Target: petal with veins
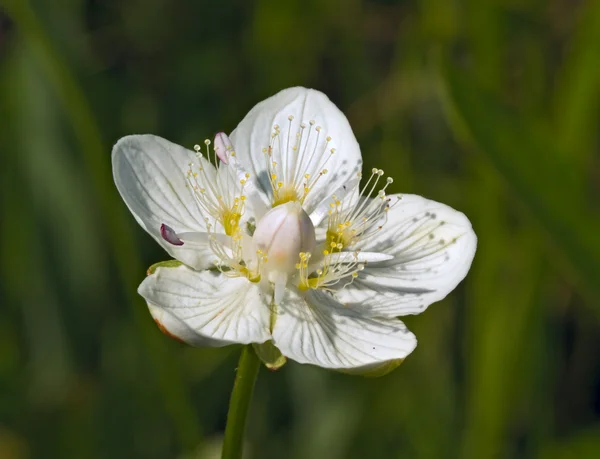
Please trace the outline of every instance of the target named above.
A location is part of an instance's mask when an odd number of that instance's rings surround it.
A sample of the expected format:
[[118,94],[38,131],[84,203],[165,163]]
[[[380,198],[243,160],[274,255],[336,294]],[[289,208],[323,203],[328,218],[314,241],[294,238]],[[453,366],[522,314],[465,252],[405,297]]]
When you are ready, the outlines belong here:
[[[310,189],[302,205],[308,214],[359,171],[361,159],[360,149],[345,115],[320,91],[297,87],[284,90],[256,105],[230,135],[239,161],[260,183],[264,193],[274,200],[272,176],[277,175],[274,183],[281,182],[283,191],[291,195],[293,191],[301,195],[307,182]],[[274,139],[271,158],[265,155]],[[272,137],[275,129],[278,133],[276,139]]]
[[301,363],[305,363],[333,369],[351,369],[365,371],[379,366],[384,362],[393,361],[404,358],[413,351],[417,343],[414,335],[398,319],[382,319],[365,317],[353,310],[345,307],[327,293],[311,291],[302,297],[297,291],[288,290],[285,297],[278,306],[272,341],[281,351],[283,355]]
[[[198,161],[193,152],[159,137],[151,135],[135,135],[121,138],[114,147],[112,153],[113,174],[117,188],[126,204],[139,224],[173,257],[196,269],[202,269],[211,265],[211,257],[207,257],[208,247],[204,250],[192,249],[183,245],[174,245],[163,238],[160,225],[167,224],[175,232],[206,231],[205,222],[195,203],[192,192],[186,185],[186,169],[189,163]],[[213,166],[207,165],[208,170]]]
[[477,239],[469,221],[465,215],[445,205],[414,195],[402,195],[399,202],[389,210],[387,223],[368,241],[363,244],[363,249],[381,252],[394,256],[392,260],[367,265],[359,277],[345,289],[336,292],[336,297],[351,308],[375,316],[392,317],[420,313],[431,304],[444,298],[467,274],[476,251]]
[[143,281],[138,291],[148,303],[153,316],[168,333],[190,344],[217,346],[223,346],[234,343],[260,343],[270,339],[269,328],[269,308],[258,286],[242,278],[230,278],[213,271],[195,271],[183,265],[178,267],[170,268],[160,267]]

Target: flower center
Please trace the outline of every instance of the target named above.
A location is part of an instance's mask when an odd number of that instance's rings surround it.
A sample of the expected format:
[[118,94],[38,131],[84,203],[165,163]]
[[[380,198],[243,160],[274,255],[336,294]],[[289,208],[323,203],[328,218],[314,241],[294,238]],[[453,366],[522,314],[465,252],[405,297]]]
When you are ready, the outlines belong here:
[[[241,172],[232,145],[224,134],[217,135],[212,156],[209,147],[212,142],[205,140],[206,152],[203,156],[200,147],[195,147],[198,165],[189,164],[187,179],[199,208],[206,221],[209,247],[217,258],[215,265],[225,275],[233,277],[244,276],[252,282],[267,281],[273,285],[275,304],[282,300],[285,287],[290,282],[301,290],[318,289],[333,291],[344,287],[353,281],[364,267],[360,254],[360,244],[379,231],[386,222],[390,201],[384,190],[394,181],[389,177],[380,185],[384,172],[380,169],[373,169],[365,185],[360,189],[360,176],[348,182],[344,197],[333,196],[328,210],[325,240],[317,250],[314,224],[301,205],[319,180],[328,172],[325,166],[336,150],[327,148],[332,138],[321,139],[321,128],[312,121],[300,124],[295,136],[291,135],[294,117],[290,115],[286,139],[275,124],[269,147],[264,151],[273,194],[272,208],[258,221],[244,219],[246,208],[246,196],[244,190],[250,174]],[[163,237],[175,244],[186,243],[166,226]]]
[[288,202],[272,209],[263,216],[256,228],[253,238],[255,246],[266,254],[268,261],[263,267],[264,271],[281,273],[287,275],[294,273],[298,253],[303,251],[310,252],[314,251],[316,245],[315,230],[311,220],[298,202]]

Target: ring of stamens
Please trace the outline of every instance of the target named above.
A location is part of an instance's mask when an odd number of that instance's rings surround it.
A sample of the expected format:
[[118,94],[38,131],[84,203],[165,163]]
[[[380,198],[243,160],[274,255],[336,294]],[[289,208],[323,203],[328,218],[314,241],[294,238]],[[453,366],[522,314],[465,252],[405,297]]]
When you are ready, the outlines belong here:
[[[260,278],[260,271],[262,264],[266,262],[266,255],[258,249],[251,263],[243,260],[243,233],[240,223],[246,209],[246,196],[243,190],[251,174],[245,173],[240,179],[236,176],[233,169],[226,170],[224,174],[217,173],[221,167],[234,167],[230,164],[235,158],[235,152],[231,149],[218,153],[213,149],[212,156],[210,149],[211,142],[207,138],[204,142],[207,151],[203,156],[200,145],[195,145],[194,149],[198,160],[198,164],[189,163],[186,176],[187,184],[192,190],[197,205],[206,222],[206,228],[209,240],[209,246],[216,257],[215,266],[224,274],[230,277],[246,276],[251,282],[258,282]],[[206,164],[214,166],[214,178],[209,175]],[[222,228],[224,235],[217,228]]]
[[[205,217],[209,217],[222,226],[225,233],[229,236],[233,236],[239,229],[239,223],[244,213],[246,197],[244,193],[244,187],[250,174],[246,173],[245,177],[238,180],[235,176],[228,172],[224,174],[216,174],[214,179],[208,176],[204,163],[205,161],[214,166],[216,171],[221,167],[229,167],[219,164],[216,151],[211,156],[209,147],[211,143],[208,139],[204,141],[206,148],[206,159],[202,154],[200,145],[196,145],[194,149],[199,162],[194,170],[194,163],[189,163],[186,177],[189,186],[193,190],[193,194],[200,211]],[[230,157],[235,156],[235,152],[230,151]]]
[[[376,191],[378,185],[384,174],[382,169],[373,168],[370,178],[360,191],[361,199],[356,203],[340,199],[334,195],[328,213],[328,224],[326,236],[326,242],[336,245],[331,250],[336,251],[342,250],[337,248],[338,244],[344,247],[354,247],[361,241],[365,241],[382,228],[387,221],[387,217],[390,207],[390,201],[385,192],[387,188],[394,180],[388,176],[383,187]],[[375,199],[370,198],[376,194]],[[358,178],[362,177],[359,172]]]
[[[311,265],[310,261],[313,254],[306,252],[299,253],[299,262],[295,265],[298,272],[298,287],[302,292],[311,289],[319,289],[333,292],[335,287],[343,280],[348,280],[341,288],[343,288],[352,283],[354,279],[358,277],[360,271],[364,270],[364,264],[358,261],[358,252],[353,252],[353,261],[342,260],[342,254],[339,252],[333,252],[325,248],[322,253],[323,259],[315,266]],[[330,245],[332,249],[334,245]]]
[[321,178],[328,173],[327,164],[336,151],[335,148],[330,148],[331,136],[326,136],[325,143],[321,142],[322,130],[321,126],[313,126],[317,123],[311,119],[308,124],[303,122],[299,125],[299,129],[292,138],[294,116],[290,115],[286,139],[282,139],[282,134],[279,125],[274,125],[268,147],[263,148],[269,180],[273,194],[273,207],[291,201],[297,201],[302,204]]

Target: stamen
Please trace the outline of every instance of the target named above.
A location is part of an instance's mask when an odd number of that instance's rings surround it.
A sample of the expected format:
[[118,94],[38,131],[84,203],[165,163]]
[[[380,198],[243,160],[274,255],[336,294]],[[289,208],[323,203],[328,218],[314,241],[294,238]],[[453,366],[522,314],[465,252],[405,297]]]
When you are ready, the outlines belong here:
[[[246,277],[252,282],[260,282],[260,268],[266,257],[259,252],[251,256],[244,252],[244,247],[248,248],[251,244],[250,236],[242,229],[247,227],[242,221],[246,208],[247,197],[245,190],[251,177],[249,173],[245,173],[237,162],[233,145],[226,134],[220,132],[215,135],[212,152],[210,139],[205,140],[206,152],[203,154],[201,145],[194,146],[198,163],[189,163],[186,176],[188,186],[193,192],[197,207],[205,219],[209,246],[216,258],[215,265],[227,277]],[[166,229],[165,233],[173,242],[177,242]]]
[[194,196],[199,209],[204,216],[211,219],[220,224],[227,235],[232,236],[239,228],[239,224],[245,210],[245,201],[244,186],[251,175],[246,173],[239,181],[236,177],[235,165],[230,164],[230,160],[235,157],[232,144],[227,136],[223,133],[218,133],[215,138],[214,147],[214,153],[211,158],[209,147],[211,143],[208,139],[204,141],[206,148],[206,158],[202,155],[200,145],[194,147],[199,163],[196,167],[190,162],[187,177],[188,185],[194,192]]
[[319,126],[313,127],[317,123],[313,120],[309,121],[309,127],[302,121],[294,127],[295,117],[291,114],[288,118],[287,134],[282,143],[280,125],[274,125],[270,138],[269,146],[263,149],[269,179],[273,194],[273,207],[291,201],[296,201],[302,204],[321,177],[328,173],[326,166],[336,149],[328,147],[332,139],[329,135],[321,141],[323,128]]
[[[310,253],[302,252],[299,255],[300,261],[296,265],[299,281],[298,288],[303,291],[310,289],[320,289],[333,292],[338,284],[343,280],[349,280],[340,288],[344,288],[353,282],[364,268],[364,263],[359,262],[359,251],[353,252],[353,258],[350,262],[345,254],[326,249],[322,251],[323,258],[317,266],[310,265],[310,260],[312,256]],[[332,242],[330,245],[332,249],[338,247],[339,245]]]
[[378,184],[384,174],[383,170],[375,168],[371,170],[371,175],[360,192],[363,197],[357,202],[351,202],[347,199],[341,200],[334,195],[330,204],[326,241],[336,245],[332,250],[337,251],[337,243],[345,247],[356,247],[360,241],[364,241],[372,236],[383,227],[387,221],[387,214],[391,206],[390,201],[385,192],[387,188],[394,180],[390,177],[386,178],[384,186],[376,192]]

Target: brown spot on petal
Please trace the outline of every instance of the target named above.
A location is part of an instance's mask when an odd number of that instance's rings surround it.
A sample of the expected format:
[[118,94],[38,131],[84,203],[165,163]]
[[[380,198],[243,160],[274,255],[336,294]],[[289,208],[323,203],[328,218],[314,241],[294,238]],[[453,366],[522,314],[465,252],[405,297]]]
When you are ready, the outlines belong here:
[[185,344],[185,343],[182,339],[175,335],[170,332],[158,319],[154,318],[154,320],[158,327],[161,332],[167,336],[177,341]]

